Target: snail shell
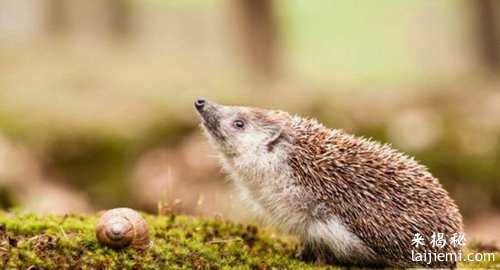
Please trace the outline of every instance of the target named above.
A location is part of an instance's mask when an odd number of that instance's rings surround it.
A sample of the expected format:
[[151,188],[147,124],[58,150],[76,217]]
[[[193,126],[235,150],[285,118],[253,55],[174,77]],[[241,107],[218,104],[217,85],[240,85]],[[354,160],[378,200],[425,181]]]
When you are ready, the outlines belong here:
[[148,225],[139,213],[129,208],[116,208],[107,211],[102,215],[96,227],[96,235],[99,242],[104,245],[114,248],[122,248],[130,246],[137,249],[146,249],[149,245],[149,234]]

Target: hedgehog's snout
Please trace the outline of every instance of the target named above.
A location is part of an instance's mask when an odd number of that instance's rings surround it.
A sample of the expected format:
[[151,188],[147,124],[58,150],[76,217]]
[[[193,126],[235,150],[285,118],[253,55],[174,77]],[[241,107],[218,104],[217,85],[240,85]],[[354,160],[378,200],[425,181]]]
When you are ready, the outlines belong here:
[[205,99],[201,98],[199,99],[197,99],[194,104],[195,108],[199,111],[197,112],[202,112],[204,108],[206,103]]
[[217,113],[219,105],[215,103],[209,101],[203,98],[199,98],[194,102],[194,106],[198,112],[201,116],[207,115],[211,113]]
[[194,103],[194,105],[201,117],[203,126],[209,131],[209,133],[219,141],[225,141],[225,138],[220,130],[220,123],[221,117],[219,107],[217,104],[213,103],[199,97]]
[[216,104],[213,103],[206,100],[202,98],[198,98],[194,103],[194,106],[200,115],[202,119],[204,122],[218,120],[218,118],[219,112],[218,112]]

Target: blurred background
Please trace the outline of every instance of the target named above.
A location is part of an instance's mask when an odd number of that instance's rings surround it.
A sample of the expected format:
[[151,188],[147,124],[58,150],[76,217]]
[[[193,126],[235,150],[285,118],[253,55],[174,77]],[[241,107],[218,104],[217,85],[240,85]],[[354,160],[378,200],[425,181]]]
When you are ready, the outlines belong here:
[[500,242],[500,65],[500,2],[493,0],[462,1],[448,0],[311,1],[231,0],[0,0],[0,208],[59,213],[94,211],[110,207],[127,206],[150,212],[170,212],[244,220],[248,218],[238,199],[232,196],[230,184],[218,165],[214,153],[198,128],[198,118],[191,105],[200,95],[220,103],[238,104],[280,109],[317,118],[328,126],[389,143],[414,156],[430,169],[457,201],[465,217],[470,238]]

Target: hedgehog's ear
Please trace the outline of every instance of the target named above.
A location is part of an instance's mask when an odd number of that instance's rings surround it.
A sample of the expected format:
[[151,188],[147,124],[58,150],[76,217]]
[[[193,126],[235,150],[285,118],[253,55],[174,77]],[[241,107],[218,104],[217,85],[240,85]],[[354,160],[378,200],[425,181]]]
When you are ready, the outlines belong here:
[[277,144],[282,141],[284,140],[288,140],[283,128],[279,127],[278,126],[275,130],[274,128],[271,136],[266,142],[267,150],[270,152],[272,152]]

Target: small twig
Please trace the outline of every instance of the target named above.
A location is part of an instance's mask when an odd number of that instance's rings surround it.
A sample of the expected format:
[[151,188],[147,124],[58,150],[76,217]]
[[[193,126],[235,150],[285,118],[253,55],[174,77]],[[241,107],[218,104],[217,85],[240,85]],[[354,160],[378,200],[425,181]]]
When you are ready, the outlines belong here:
[[39,238],[41,236],[37,235],[35,236],[34,236],[28,239],[27,242],[30,243],[35,240]]
[[68,237],[66,233],[61,225],[58,226],[63,235],[64,238],[68,239]]
[[69,215],[65,214],[62,219],[59,223],[58,226],[63,235],[64,238],[68,239],[68,237],[62,226],[65,222],[67,220],[68,216]]

